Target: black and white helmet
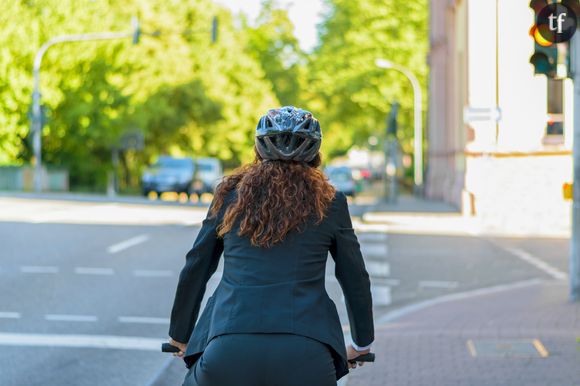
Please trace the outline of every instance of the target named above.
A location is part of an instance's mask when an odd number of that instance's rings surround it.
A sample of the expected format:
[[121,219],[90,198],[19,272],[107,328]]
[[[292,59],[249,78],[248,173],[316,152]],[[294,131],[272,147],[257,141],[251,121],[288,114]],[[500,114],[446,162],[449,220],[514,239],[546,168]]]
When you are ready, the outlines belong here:
[[321,142],[322,135],[319,122],[313,116],[311,112],[291,106],[287,106],[277,109],[272,109],[268,111],[266,115],[262,116],[256,128],[256,148],[262,159],[292,161],[301,161],[308,162],[315,158],[319,151]]

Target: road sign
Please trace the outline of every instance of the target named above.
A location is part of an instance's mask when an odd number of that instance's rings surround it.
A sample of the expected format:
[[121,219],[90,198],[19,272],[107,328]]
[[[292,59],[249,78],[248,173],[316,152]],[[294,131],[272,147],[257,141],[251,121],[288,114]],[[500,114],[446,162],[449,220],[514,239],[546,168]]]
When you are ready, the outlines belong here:
[[488,107],[481,107],[465,106],[463,113],[463,119],[465,124],[468,124],[476,122],[491,122],[495,123],[501,120],[501,110],[498,106]]

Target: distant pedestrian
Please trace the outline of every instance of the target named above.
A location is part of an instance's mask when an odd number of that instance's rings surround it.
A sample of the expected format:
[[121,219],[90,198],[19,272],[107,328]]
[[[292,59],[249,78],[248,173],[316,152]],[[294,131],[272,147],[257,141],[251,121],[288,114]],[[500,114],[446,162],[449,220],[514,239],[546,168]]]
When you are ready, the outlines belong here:
[[[319,151],[322,137],[319,123],[310,112],[292,106],[269,110],[260,120],[256,129],[254,162],[238,169],[219,184],[205,220],[191,250],[187,253],[185,266],[181,272],[171,315],[170,342],[182,350],[175,355],[183,357],[189,370],[184,386],[330,386],[357,366],[346,361],[368,352],[374,339],[374,330],[369,276],[365,268],[358,241],[353,229],[345,195],[336,191],[320,170],[321,159]],[[325,268],[329,250],[336,264],[335,274],[343,290],[354,343],[346,347],[337,309],[325,290]],[[215,292],[208,300],[200,319],[196,322],[208,279],[216,270],[223,251],[224,258],[223,274]]]

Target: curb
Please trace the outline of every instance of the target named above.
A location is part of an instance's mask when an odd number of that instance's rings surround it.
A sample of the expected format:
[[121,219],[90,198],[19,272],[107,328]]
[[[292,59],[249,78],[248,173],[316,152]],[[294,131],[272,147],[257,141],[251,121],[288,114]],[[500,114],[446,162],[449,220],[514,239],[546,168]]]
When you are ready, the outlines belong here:
[[451,294],[423,301],[405,306],[387,313],[377,320],[377,325],[384,325],[410,314],[436,305],[441,304],[468,299],[475,297],[488,295],[523,288],[529,287],[546,283],[548,281],[538,278],[521,281],[488,287]]

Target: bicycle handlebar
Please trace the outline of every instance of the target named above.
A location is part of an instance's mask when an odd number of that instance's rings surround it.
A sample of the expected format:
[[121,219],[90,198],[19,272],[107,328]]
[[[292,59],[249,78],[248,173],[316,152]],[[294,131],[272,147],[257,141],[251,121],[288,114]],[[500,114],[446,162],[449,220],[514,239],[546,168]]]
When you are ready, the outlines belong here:
[[[373,353],[365,353],[367,354],[360,355],[357,357],[349,360],[347,361],[351,363],[360,362],[374,362],[375,360],[375,354]],[[161,351],[165,353],[176,353],[180,351],[179,347],[174,346],[169,343],[163,343],[161,347]]]
[[180,350],[178,347],[174,346],[169,343],[163,343],[161,347],[161,351],[165,353],[176,353],[180,351]]
[[362,362],[374,362],[375,360],[375,354],[370,352],[369,353],[361,355],[352,359],[348,360],[349,363]]

